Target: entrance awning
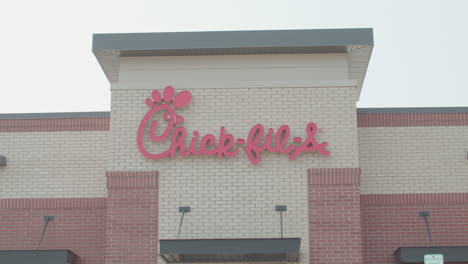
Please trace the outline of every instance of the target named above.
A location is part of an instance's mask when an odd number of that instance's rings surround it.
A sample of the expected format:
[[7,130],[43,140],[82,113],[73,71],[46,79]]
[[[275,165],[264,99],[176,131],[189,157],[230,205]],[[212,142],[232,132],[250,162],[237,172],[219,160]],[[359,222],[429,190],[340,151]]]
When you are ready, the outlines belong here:
[[76,264],[77,262],[78,256],[69,250],[0,250],[0,263],[30,264],[32,263],[37,264]]
[[193,262],[299,262],[300,238],[279,238],[277,239],[190,239],[168,240],[160,240],[160,255],[168,263]]
[[453,247],[400,247],[395,253],[398,264],[424,263],[424,255],[429,254],[442,254],[444,257],[444,263],[468,263],[468,246],[457,246]]

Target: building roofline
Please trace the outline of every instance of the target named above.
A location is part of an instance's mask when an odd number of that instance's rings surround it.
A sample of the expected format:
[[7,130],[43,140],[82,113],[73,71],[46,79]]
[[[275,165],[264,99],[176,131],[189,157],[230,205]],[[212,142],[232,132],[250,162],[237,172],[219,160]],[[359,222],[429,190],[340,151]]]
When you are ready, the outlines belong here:
[[[239,31],[217,31],[195,32],[171,32],[149,33],[125,33],[93,34],[93,52],[105,50],[111,50],[117,52],[122,56],[148,56],[153,56],[157,50],[160,56],[169,55],[185,55],[189,49],[193,53],[199,53],[199,55],[207,55],[214,53],[218,54],[231,49],[238,49],[238,53],[249,52],[242,49],[265,48],[276,48],[270,52],[294,52],[294,48],[305,47],[344,47],[352,45],[369,45],[373,46],[373,32],[372,28],[350,28],[346,29],[306,29],[284,30],[261,30]],[[281,48],[287,48],[287,50],[281,50]]]
[[357,108],[357,113],[360,114],[410,114],[415,113],[413,114],[422,113],[468,113],[468,107],[411,107],[407,108]]
[[207,55],[236,55],[259,54],[300,54],[323,53],[350,53],[348,64],[349,78],[358,81],[359,94],[363,83],[374,44],[372,28],[349,28],[345,29],[312,29],[278,30],[226,31],[186,32],[136,33],[125,33],[93,34],[92,50],[110,83],[119,83],[120,57],[148,56],[184,56]]
[[[65,118],[110,118],[110,112],[106,111],[100,111],[98,112],[65,112],[43,113],[18,113],[0,114],[0,120],[15,119],[42,119]],[[468,113],[468,107],[413,107],[409,108],[357,108],[357,114],[390,114],[433,113]]]
[[0,120],[15,119],[44,119],[67,118],[103,118],[110,117],[110,112],[103,111],[101,112],[66,112],[44,113],[16,113],[4,114],[0,114]]

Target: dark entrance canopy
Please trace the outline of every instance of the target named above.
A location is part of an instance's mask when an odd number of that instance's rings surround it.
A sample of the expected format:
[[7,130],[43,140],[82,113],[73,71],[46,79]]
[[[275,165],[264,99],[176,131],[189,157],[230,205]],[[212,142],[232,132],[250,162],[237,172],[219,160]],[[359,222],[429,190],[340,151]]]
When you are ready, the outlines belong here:
[[29,264],[33,263],[36,264],[76,264],[77,262],[78,256],[69,250],[0,250],[0,263]]
[[279,238],[277,239],[191,239],[169,240],[160,240],[160,255],[164,258],[167,263],[194,262],[298,262],[300,243],[300,238]]
[[468,246],[457,246],[455,247],[400,247],[395,253],[398,264],[419,263],[424,263],[424,255],[429,254],[442,254],[444,257],[444,263],[468,263]]

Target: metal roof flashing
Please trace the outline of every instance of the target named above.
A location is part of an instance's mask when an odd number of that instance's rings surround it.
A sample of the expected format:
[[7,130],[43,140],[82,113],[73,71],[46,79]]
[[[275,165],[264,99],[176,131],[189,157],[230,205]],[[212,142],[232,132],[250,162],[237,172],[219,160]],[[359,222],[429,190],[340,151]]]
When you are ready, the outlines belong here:
[[208,55],[235,55],[258,54],[299,54],[322,53],[349,53],[348,67],[349,79],[358,81],[359,94],[364,80],[373,47],[373,28],[350,28],[348,29],[309,29],[287,30],[241,31],[182,32],[148,33],[127,33],[93,34],[93,52],[110,82],[115,83],[119,81],[120,57],[149,56],[185,56]]

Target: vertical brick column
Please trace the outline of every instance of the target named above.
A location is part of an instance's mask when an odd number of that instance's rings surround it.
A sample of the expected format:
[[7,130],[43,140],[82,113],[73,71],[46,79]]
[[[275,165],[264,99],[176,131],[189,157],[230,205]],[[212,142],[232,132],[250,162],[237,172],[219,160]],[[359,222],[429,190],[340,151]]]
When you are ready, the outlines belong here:
[[308,176],[309,221],[310,263],[318,264],[325,263],[347,263],[362,264],[361,218],[360,215],[360,168],[330,168],[328,169],[308,169]]
[[106,172],[108,193],[107,201],[106,232],[106,251],[105,264],[130,263],[137,263],[142,264],[156,263],[157,257],[158,189],[158,173],[155,171],[142,171],[138,172]]

